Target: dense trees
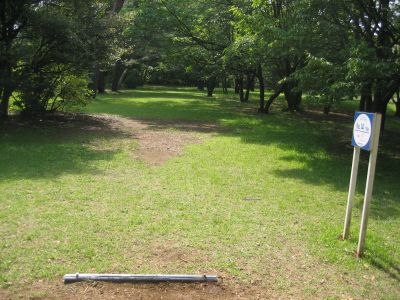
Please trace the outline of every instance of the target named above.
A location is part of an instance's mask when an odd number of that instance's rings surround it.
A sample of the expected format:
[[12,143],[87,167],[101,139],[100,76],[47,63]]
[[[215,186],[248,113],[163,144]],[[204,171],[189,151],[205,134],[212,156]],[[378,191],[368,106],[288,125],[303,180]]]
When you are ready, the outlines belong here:
[[12,71],[17,59],[15,54],[17,50],[14,46],[14,43],[21,30],[26,26],[28,17],[28,7],[36,5],[41,1],[24,1],[20,0],[18,1],[1,1],[0,4],[0,52],[0,118],[6,117],[8,113],[9,98],[11,97],[14,89],[14,84]]
[[88,75],[93,66],[93,62],[106,62],[113,56],[116,24],[112,17],[106,13],[110,4],[107,0],[71,1],[55,0],[49,1],[15,0],[5,0],[0,2],[0,27],[1,41],[0,48],[1,52],[0,61],[0,118],[7,117],[10,97],[16,95],[14,103],[24,114],[35,115],[73,105],[81,104],[87,101],[91,93],[87,87]]
[[[7,115],[10,96],[15,95],[15,103],[24,113],[35,114],[85,102],[92,96],[88,86],[95,92],[104,90],[107,84],[115,92],[123,85],[130,87],[147,82],[197,85],[211,96],[216,85],[235,87],[241,102],[247,102],[255,85],[260,89],[259,112],[267,113],[276,98],[283,93],[289,111],[300,111],[303,95],[323,106],[327,114],[335,103],[343,99],[358,99],[360,110],[381,112],[385,117],[388,103],[393,100],[400,116],[400,106],[397,94],[400,86],[399,33],[400,3],[396,0],[223,0],[214,1],[146,0],[100,0],[78,1],[48,0],[44,1],[24,0],[0,1],[0,76],[0,119]],[[274,92],[268,99],[264,99],[266,87]]]
[[379,112],[385,117],[388,103],[394,96],[399,87],[400,82],[399,47],[400,32],[399,15],[399,2],[388,0],[367,1],[363,0],[344,1],[318,1],[314,0],[309,9],[317,16],[315,20],[319,21],[322,26],[329,26],[342,37],[338,42],[337,53],[334,59],[328,44],[317,55],[331,65],[326,71],[336,73],[336,77],[332,75],[331,84],[325,84],[329,88],[336,86],[344,86],[344,81],[349,85],[348,92],[360,98],[360,110]]

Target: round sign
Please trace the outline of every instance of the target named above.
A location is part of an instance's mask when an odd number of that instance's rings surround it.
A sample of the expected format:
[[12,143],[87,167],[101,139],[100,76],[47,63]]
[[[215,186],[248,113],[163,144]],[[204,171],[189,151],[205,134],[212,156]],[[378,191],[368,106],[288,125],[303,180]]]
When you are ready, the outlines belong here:
[[369,141],[371,137],[372,128],[370,119],[369,118],[366,114],[360,114],[355,121],[353,131],[353,135],[355,143],[360,147],[363,147],[368,144]]

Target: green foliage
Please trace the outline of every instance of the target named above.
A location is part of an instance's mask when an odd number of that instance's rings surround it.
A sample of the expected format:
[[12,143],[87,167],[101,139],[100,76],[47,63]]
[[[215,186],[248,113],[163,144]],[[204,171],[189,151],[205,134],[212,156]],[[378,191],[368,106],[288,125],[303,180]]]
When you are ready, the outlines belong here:
[[20,84],[19,93],[14,103],[24,115],[39,115],[48,112],[53,112],[57,110],[73,109],[77,107],[84,106],[93,98],[93,91],[87,87],[89,82],[86,77],[78,77],[74,75],[64,75],[56,80],[52,77],[40,77],[33,73]]
[[93,99],[93,91],[88,88],[88,82],[87,78],[81,78],[74,75],[71,75],[64,77],[57,87],[56,92],[57,97],[55,99],[52,104],[52,110],[69,110],[77,108],[82,107],[88,104],[91,99]]
[[225,69],[235,74],[239,73],[244,73],[253,72],[262,61],[263,56],[260,50],[259,41],[253,36],[238,36],[235,40],[229,47],[225,49],[224,54],[223,60]]
[[124,86],[127,88],[132,89],[144,84],[145,80],[144,80],[142,72],[138,69],[136,68],[132,70],[131,70],[127,76],[124,82]]
[[115,40],[119,23],[115,16],[107,13],[108,1],[104,0],[76,1],[68,1],[59,0],[50,2],[34,1],[21,1],[9,6],[14,9],[9,12],[10,16],[22,8],[20,15],[12,21],[16,24],[21,24],[18,32],[8,45],[12,50],[12,63],[7,66],[10,70],[13,90],[19,96],[15,104],[20,107],[23,113],[31,116],[85,103],[89,97],[88,90],[84,85],[88,84],[88,73],[93,69],[95,64],[105,65],[113,60]]
[[[35,84],[37,91],[29,90],[29,84],[23,84],[20,92],[27,95],[24,101],[42,102],[41,98],[51,97],[55,93],[48,90],[53,78],[55,82],[66,76],[73,75],[80,77],[92,74],[93,84],[108,75],[112,74],[113,91],[125,80],[130,79],[128,86],[149,82],[171,84],[197,84],[211,88],[221,81],[234,76],[238,78],[261,71],[265,86],[285,95],[289,108],[300,103],[302,93],[308,94],[323,105],[334,103],[344,98],[359,98],[369,102],[367,109],[384,113],[388,103],[400,86],[399,3],[394,0],[364,1],[327,0],[253,0],[191,1],[169,0],[127,0],[121,11],[111,12],[115,2],[110,0],[71,1],[61,0],[49,1],[7,0],[2,3],[1,31],[0,90],[0,114],[10,90],[18,90],[18,83],[27,80],[43,81]],[[132,82],[133,76],[140,80]]]
[[389,61],[380,59],[376,54],[376,50],[370,47],[364,42],[360,42],[354,45],[351,45],[349,59],[348,57],[347,66],[348,70],[347,79],[350,80],[356,84],[363,82],[371,81],[377,78],[386,78],[392,76],[390,75],[398,72],[400,65],[395,61],[391,60]]
[[[310,50],[315,56],[324,58],[332,63],[331,70],[325,71],[341,70],[339,76],[326,85],[327,89],[334,89],[338,86],[350,86],[349,91],[355,95],[361,95],[363,109],[380,112],[385,115],[388,103],[400,86],[400,70],[398,44],[399,28],[399,6],[397,1],[329,1],[325,2],[316,0],[310,2],[309,14],[314,20],[316,36],[324,47]],[[327,35],[332,29],[336,34]],[[330,46],[329,39],[333,42]]]
[[335,65],[324,58],[321,58],[309,55],[306,61],[305,67],[298,71],[295,75],[299,82],[299,87],[304,91],[306,91],[309,99],[316,104],[322,105],[327,108],[344,99],[347,99],[354,95],[354,88],[352,84],[343,80],[346,74],[346,69],[342,66]]

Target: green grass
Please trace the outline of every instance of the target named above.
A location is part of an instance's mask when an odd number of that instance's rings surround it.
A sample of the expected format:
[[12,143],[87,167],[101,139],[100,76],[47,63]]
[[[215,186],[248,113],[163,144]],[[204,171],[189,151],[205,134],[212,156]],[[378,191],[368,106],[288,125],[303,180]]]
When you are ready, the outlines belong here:
[[[17,290],[19,284],[45,278],[58,279],[66,272],[178,272],[209,272],[237,278],[242,285],[252,283],[285,297],[344,297],[397,299],[400,292],[400,245],[399,122],[392,118],[388,120],[389,132],[383,133],[368,231],[365,258],[359,261],[351,255],[356,247],[367,163],[367,155],[362,156],[350,241],[338,241],[344,217],[352,152],[350,144],[351,118],[335,121],[324,117],[283,113],[278,109],[265,116],[255,114],[256,103],[242,105],[231,95],[217,94],[212,100],[196,90],[185,88],[146,87],[138,90],[100,96],[84,110],[92,114],[105,113],[150,120],[178,120],[216,122],[224,129],[213,135],[206,135],[204,143],[185,146],[184,155],[170,160],[162,166],[155,167],[134,159],[132,154],[137,147],[136,141],[119,132],[70,126],[42,125],[1,128],[0,134],[0,285]],[[244,201],[247,197],[256,201]]]
[[[337,104],[337,108],[338,110],[347,111],[353,111],[358,110],[358,108],[359,102],[356,100],[348,100],[346,101],[342,101]],[[388,105],[387,113],[389,116],[394,115],[395,111],[395,105],[391,100]]]

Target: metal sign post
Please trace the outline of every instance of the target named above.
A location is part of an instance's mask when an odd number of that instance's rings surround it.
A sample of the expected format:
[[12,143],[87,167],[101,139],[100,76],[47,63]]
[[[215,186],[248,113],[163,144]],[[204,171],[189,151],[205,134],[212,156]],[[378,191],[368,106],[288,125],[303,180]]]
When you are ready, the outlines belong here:
[[374,180],[376,163],[378,148],[381,123],[381,115],[361,112],[355,112],[355,118],[353,132],[352,144],[354,147],[353,162],[352,166],[349,190],[347,206],[343,233],[342,235],[343,239],[348,239],[351,220],[351,214],[352,210],[357,178],[360,152],[360,149],[370,151],[367,180],[364,198],[364,202],[360,229],[359,240],[357,250],[357,256],[360,257],[363,253],[365,242],[369,210],[369,205],[371,200]]

